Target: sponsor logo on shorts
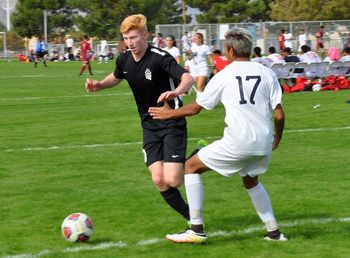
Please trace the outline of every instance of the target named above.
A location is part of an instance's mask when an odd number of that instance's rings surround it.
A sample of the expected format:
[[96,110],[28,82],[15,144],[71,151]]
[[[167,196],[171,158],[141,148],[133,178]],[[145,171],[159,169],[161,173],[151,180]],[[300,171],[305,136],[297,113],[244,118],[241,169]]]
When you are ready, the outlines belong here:
[[171,155],[172,159],[173,157],[174,159],[179,157],[181,155]]

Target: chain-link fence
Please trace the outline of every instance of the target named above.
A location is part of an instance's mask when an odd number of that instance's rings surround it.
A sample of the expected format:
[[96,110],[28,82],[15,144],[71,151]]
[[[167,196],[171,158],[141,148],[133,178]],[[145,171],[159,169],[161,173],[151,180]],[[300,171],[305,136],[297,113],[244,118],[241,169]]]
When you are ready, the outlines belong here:
[[234,27],[239,27],[246,28],[252,35],[254,39],[254,46],[258,46],[262,49],[262,53],[266,53],[269,47],[273,46],[278,50],[278,36],[282,29],[288,29],[293,36],[292,40],[293,46],[293,50],[296,51],[299,45],[298,38],[300,29],[304,30],[306,34],[308,43],[313,49],[316,48],[316,37],[315,35],[321,26],[324,26],[325,30],[324,38],[324,45],[326,49],[330,47],[337,47],[341,49],[345,43],[350,37],[350,20],[335,20],[331,21],[314,21],[292,22],[272,22],[250,23],[213,24],[197,24],[193,25],[183,24],[172,24],[156,25],[156,33],[161,33],[165,36],[170,34],[175,36],[177,42],[181,44],[181,38],[186,31],[191,35],[195,32],[201,32],[204,36],[206,44],[218,49],[223,49],[224,33],[228,30]]

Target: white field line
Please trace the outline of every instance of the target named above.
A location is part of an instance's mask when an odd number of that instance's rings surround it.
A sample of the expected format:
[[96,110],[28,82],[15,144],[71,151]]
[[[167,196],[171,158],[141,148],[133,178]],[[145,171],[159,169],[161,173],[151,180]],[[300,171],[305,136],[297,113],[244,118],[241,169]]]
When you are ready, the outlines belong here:
[[[114,242],[104,242],[99,244],[91,245],[87,244],[85,245],[80,245],[76,247],[70,247],[59,250],[53,250],[45,249],[37,253],[32,254],[32,253],[12,255],[2,256],[2,258],[38,258],[43,256],[55,254],[60,253],[75,253],[83,251],[100,250],[105,250],[115,248],[134,248],[138,246],[148,246],[155,245],[162,241],[166,241],[164,239],[156,238],[151,238],[153,239],[141,240],[134,243],[127,243],[122,241]],[[330,224],[335,222],[348,223],[350,222],[350,217],[343,218],[333,218],[305,219],[279,223],[280,227],[283,228],[300,227],[306,225],[321,225]],[[254,226],[244,229],[240,230],[226,231],[219,231],[208,233],[208,238],[219,237],[236,236],[243,235],[247,235],[255,232],[264,231],[264,227],[260,226]],[[291,238],[290,241],[294,241]]]
[[113,96],[132,95],[132,93],[130,92],[126,92],[124,93],[106,94],[92,94],[69,96],[54,96],[50,97],[46,96],[40,97],[28,97],[12,98],[8,98],[0,99],[0,101],[15,101],[30,100],[34,100],[53,99],[59,99],[72,98],[76,98],[95,97],[100,97]]
[[[143,143],[139,141],[135,141],[137,142],[119,142],[103,144],[99,144],[77,145],[56,146],[44,147],[30,147],[19,149],[7,149],[3,150],[6,152],[23,151],[21,152],[42,151],[60,150],[69,149],[90,148],[106,147],[123,146],[135,145],[139,145]],[[350,126],[345,127],[325,128],[311,128],[307,129],[289,130],[285,130],[284,134],[285,133],[293,133],[314,132],[330,131],[345,130],[349,130]],[[218,139],[222,136],[211,136],[207,137],[203,137],[203,138],[208,139]],[[203,139],[199,137],[192,137],[187,139],[191,141]]]
[[[0,75],[0,79],[10,79],[27,78],[61,78],[74,77],[78,77],[75,74],[70,76],[68,75],[54,75],[38,74],[35,74],[31,75],[23,75],[19,76],[13,75]],[[100,70],[96,70],[95,69],[94,74],[104,74],[107,72],[105,71]]]

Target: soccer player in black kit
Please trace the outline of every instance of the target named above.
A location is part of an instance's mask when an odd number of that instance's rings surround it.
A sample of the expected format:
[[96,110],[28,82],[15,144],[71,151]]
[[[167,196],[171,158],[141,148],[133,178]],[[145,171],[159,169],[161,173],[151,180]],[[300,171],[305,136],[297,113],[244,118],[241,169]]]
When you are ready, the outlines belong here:
[[115,71],[101,81],[86,79],[85,87],[88,92],[93,92],[112,87],[118,85],[123,79],[127,80],[132,91],[137,105],[143,131],[143,150],[145,158],[145,162],[152,175],[152,180],[160,192],[165,201],[176,211],[189,221],[189,211],[187,203],[184,201],[177,187],[182,184],[184,174],[183,172],[186,152],[187,136],[186,120],[183,118],[164,121],[153,120],[148,111],[149,107],[156,106],[159,97],[162,93],[167,92],[167,99],[173,99],[167,103],[173,108],[182,107],[182,102],[179,96],[189,90],[194,80],[182,67],[178,65],[175,59],[165,51],[147,44],[148,35],[145,16],[141,14],[127,16],[120,26],[120,31],[127,46],[128,50],[121,54],[117,58]]

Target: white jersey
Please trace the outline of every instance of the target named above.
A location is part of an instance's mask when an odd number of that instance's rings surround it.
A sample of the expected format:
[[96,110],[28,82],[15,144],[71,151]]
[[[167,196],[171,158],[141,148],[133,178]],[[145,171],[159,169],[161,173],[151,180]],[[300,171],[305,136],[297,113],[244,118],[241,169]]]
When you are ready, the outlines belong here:
[[70,48],[72,48],[74,44],[74,40],[72,38],[68,38],[66,41],[66,46]]
[[273,71],[259,63],[246,61],[246,62],[239,61],[227,65],[226,68],[212,78],[207,85],[203,93],[197,97],[196,102],[206,109],[211,110],[221,101],[224,105],[226,114],[225,118],[225,122],[227,126],[224,131],[224,135],[222,141],[222,151],[232,155],[242,154],[251,155],[266,155],[270,154],[272,150],[273,134],[272,114],[277,105],[281,104],[282,92],[277,78]]
[[273,53],[269,55],[268,54],[267,58],[271,59],[273,63],[285,63],[285,61],[282,55],[281,55],[277,53]]
[[101,40],[101,46],[100,55],[105,56],[108,54],[108,44],[107,40]]
[[175,59],[180,56],[180,52],[178,48],[176,47],[169,48],[166,47],[162,49],[166,51],[171,55],[175,58]]
[[271,67],[272,63],[273,65],[273,60],[269,58],[263,57],[256,57],[251,59],[252,62],[256,62],[261,64],[267,67]]
[[206,45],[199,45],[193,44],[191,48],[192,55],[194,64],[201,67],[208,67],[208,65],[207,56],[211,54],[210,48]]
[[304,62],[308,63],[313,62],[320,62],[321,60],[321,58],[316,53],[312,51],[309,51],[305,53],[300,56],[299,55],[300,62]]
[[185,52],[189,50],[191,49],[189,48],[191,48],[189,39],[187,35],[183,35],[181,39],[183,47],[183,51],[185,51]]

